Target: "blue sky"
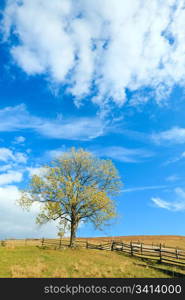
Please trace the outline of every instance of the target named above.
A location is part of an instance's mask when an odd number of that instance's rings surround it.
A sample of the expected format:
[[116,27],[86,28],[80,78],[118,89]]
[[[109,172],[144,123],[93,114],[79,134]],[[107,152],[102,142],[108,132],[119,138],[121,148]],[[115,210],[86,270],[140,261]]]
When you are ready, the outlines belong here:
[[184,173],[185,161],[185,52],[185,18],[184,1],[170,0],[164,2],[158,1],[145,1],[133,0],[129,2],[108,0],[86,0],[72,1],[27,0],[19,1],[1,1],[0,84],[0,238],[55,236],[57,231],[54,223],[38,228],[34,222],[39,207],[34,206],[31,212],[24,212],[14,203],[19,196],[19,188],[24,187],[33,174],[38,174],[40,166],[73,146],[82,147],[102,158],[111,158],[118,169],[124,185],[120,195],[116,198],[119,217],[102,232],[96,231],[91,225],[81,226],[78,233],[80,236],[162,234],[184,235],[185,197]]

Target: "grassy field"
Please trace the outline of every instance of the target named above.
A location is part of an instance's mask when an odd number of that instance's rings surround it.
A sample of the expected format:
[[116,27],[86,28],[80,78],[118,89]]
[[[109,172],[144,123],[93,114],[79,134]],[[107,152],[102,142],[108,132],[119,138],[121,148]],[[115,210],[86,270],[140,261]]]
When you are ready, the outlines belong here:
[[[119,252],[104,251],[87,249],[70,249],[68,248],[60,250],[44,249],[40,248],[41,240],[10,240],[5,242],[5,247],[0,247],[0,277],[17,278],[41,277],[76,278],[84,277],[85,278],[100,278],[105,277],[110,278],[119,277],[123,278],[136,277],[150,278],[151,277],[159,278],[163,277],[176,277],[178,272],[185,276],[185,270],[181,270],[177,267],[167,266],[163,264],[159,265],[155,263],[152,264],[137,258],[127,256]],[[134,236],[130,237],[88,238],[80,240],[88,240],[92,242],[100,243],[104,241],[113,240],[119,240],[127,242],[131,241],[141,241],[147,244],[157,244],[161,243],[167,246],[176,247],[185,249],[185,237],[175,236]]]
[[34,246],[8,246],[6,247],[0,247],[0,277],[17,278],[41,277],[78,278],[83,277],[88,278],[93,277],[97,278],[108,277],[106,278],[115,277],[127,278],[130,277],[172,277],[164,273],[164,272],[149,268],[145,262],[140,261],[135,258],[132,258],[112,252],[95,250],[80,249],[52,250],[44,250]]

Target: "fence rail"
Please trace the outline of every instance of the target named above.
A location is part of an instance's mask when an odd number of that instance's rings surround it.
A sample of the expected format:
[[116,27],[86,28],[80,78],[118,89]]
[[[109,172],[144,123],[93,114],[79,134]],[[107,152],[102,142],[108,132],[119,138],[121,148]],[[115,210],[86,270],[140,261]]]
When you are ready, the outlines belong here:
[[[185,250],[170,247],[160,244],[159,246],[151,244],[147,244],[136,242],[132,242],[128,243],[113,241],[106,242],[106,241],[99,244],[94,244],[88,241],[80,241],[76,240],[76,247],[84,248],[89,249],[93,249],[111,251],[117,251],[129,255],[133,257],[134,256],[138,258],[143,258],[154,260],[161,263],[169,263],[173,265],[185,266]],[[60,249],[69,247],[68,241],[62,240],[50,242],[50,239],[41,239],[41,247],[46,248],[52,246],[56,249]]]

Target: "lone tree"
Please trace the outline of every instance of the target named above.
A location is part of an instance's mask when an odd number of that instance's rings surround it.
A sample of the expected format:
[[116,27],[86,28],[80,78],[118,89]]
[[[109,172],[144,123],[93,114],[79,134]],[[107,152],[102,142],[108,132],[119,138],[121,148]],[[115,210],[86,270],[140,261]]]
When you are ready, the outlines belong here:
[[19,204],[25,208],[29,208],[33,202],[42,202],[41,210],[36,220],[38,224],[43,224],[52,220],[59,220],[60,224],[68,224],[70,228],[70,247],[74,247],[77,229],[80,222],[84,222],[91,221],[97,228],[101,228],[107,221],[116,216],[115,209],[115,203],[110,197],[114,195],[119,191],[121,184],[117,170],[111,161],[97,158],[91,153],[87,152],[82,149],[77,150],[73,148],[68,152],[66,152],[58,158],[51,162],[50,165],[44,166],[44,171],[42,176],[34,175],[31,180],[27,189],[23,191]]

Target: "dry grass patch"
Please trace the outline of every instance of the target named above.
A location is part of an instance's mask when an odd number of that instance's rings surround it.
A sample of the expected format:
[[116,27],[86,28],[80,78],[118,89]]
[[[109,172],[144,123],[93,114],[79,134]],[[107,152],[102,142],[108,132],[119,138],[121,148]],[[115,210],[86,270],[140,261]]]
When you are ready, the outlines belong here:
[[41,262],[39,261],[38,260],[34,266],[33,265],[23,266],[25,267],[18,265],[13,265],[11,268],[11,277],[14,278],[37,278],[44,277],[44,273],[47,269],[47,266]]
[[58,268],[52,273],[52,278],[68,278],[69,276],[68,272],[67,272],[66,268],[62,267]]

